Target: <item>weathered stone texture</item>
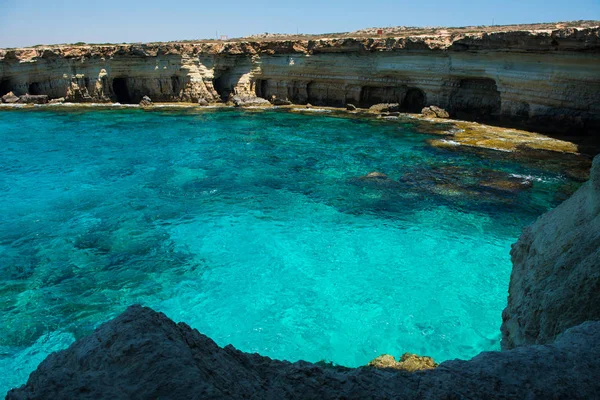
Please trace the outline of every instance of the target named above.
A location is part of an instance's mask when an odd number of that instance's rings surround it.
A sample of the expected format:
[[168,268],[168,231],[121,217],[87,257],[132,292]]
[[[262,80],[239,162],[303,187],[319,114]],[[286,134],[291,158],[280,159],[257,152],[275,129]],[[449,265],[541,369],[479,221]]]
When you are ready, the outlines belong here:
[[550,343],[566,329],[588,320],[600,320],[600,155],[594,161],[589,180],[571,197],[553,210],[543,215],[533,224],[525,229],[511,251],[513,266],[510,283],[508,305],[503,314],[502,335],[502,348],[510,349],[521,345]]

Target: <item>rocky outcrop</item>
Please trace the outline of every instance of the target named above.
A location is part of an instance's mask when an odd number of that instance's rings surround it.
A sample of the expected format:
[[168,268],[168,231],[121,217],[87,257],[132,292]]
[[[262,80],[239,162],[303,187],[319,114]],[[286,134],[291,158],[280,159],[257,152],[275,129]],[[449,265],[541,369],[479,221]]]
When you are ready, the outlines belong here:
[[266,99],[286,99],[294,103],[344,107],[348,102],[364,109],[382,103],[397,103],[398,111],[418,113],[425,107],[434,104],[448,111],[451,116],[500,124],[517,125],[537,131],[596,135],[600,125],[600,29],[590,27],[581,29],[567,28],[550,31],[513,31],[420,35],[400,37],[354,37],[299,39],[240,40],[228,42],[162,43],[117,45],[70,45],[0,50],[0,96],[12,91],[16,94],[48,95],[50,99],[62,97],[71,102],[115,102],[137,104],[145,94],[157,102],[208,102],[227,101],[231,95],[257,96]]
[[188,398],[237,399],[246,398],[269,399],[297,398],[342,399],[452,399],[511,398],[545,399],[549,398],[592,399],[600,389],[597,378],[600,374],[600,322],[588,322],[566,332],[551,345],[536,345],[509,351],[483,353],[469,361],[448,361],[431,370],[413,373],[370,367],[352,369],[300,362],[292,363],[241,352],[230,346],[221,349],[210,339],[183,323],[176,324],[164,315],[135,305],[115,319],[102,325],[91,335],[77,341],[66,350],[51,354],[31,375],[26,385],[8,392],[7,399],[112,399],[145,398],[181,399]]
[[153,105],[153,103],[150,97],[146,96],[144,96],[141,100],[139,104],[142,107],[149,107]]
[[449,118],[449,115],[447,111],[436,106],[432,105],[433,106],[425,107],[421,110],[421,114],[426,117],[433,118]]
[[369,362],[368,366],[383,369],[391,369],[409,372],[423,371],[433,369],[438,366],[431,357],[423,356],[419,356],[415,354],[405,353],[401,356],[400,361],[396,361],[394,357],[390,355],[382,355]]
[[524,229],[523,233],[511,251],[513,266],[510,282],[508,304],[503,313],[502,334],[502,348],[507,349],[525,345],[550,343],[560,334],[567,329],[588,320],[600,320],[600,155],[594,159],[589,180],[570,198],[553,210],[543,215],[532,225]]

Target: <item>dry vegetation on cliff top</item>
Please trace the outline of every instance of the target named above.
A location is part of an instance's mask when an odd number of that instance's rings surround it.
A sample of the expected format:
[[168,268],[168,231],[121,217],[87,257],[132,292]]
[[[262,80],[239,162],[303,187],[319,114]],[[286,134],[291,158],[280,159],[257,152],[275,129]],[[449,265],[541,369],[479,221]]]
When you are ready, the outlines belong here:
[[[482,26],[448,27],[409,27],[405,26],[387,27],[373,27],[350,32],[311,34],[261,33],[239,38],[228,38],[226,42],[264,42],[286,40],[313,40],[333,38],[368,38],[372,37],[385,38],[432,37],[451,41],[464,36],[491,33],[525,31],[534,32],[550,32],[554,30],[573,28],[574,29],[582,29],[600,27],[600,20],[580,20],[578,21],[568,21],[544,23]],[[168,43],[212,43],[219,40],[212,39],[189,39],[172,41]],[[78,42],[70,44],[66,43],[61,45],[77,46],[127,44],[129,43],[92,43]],[[31,47],[43,47],[50,44],[39,44]],[[147,44],[157,44],[163,42],[150,42]]]

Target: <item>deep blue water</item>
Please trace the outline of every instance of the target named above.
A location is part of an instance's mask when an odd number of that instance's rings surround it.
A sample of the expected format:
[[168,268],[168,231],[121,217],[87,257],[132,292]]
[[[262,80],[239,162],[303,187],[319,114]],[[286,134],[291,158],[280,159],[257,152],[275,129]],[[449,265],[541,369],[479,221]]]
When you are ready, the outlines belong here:
[[[474,356],[481,351],[499,349],[501,311],[505,306],[511,265],[509,251],[524,226],[557,203],[556,192],[575,187],[552,162],[522,163],[499,156],[434,149],[425,142],[433,136],[419,133],[408,123],[345,118],[313,113],[174,110],[45,110],[0,111],[0,393],[25,382],[28,375],[49,352],[61,349],[135,302],[150,306],[178,321],[184,321],[222,345],[231,343],[239,349],[288,360],[328,361],[347,366],[361,366],[384,352],[398,356],[406,351],[433,356],[437,361]],[[514,193],[481,186],[481,182],[509,179],[511,175],[528,176],[534,187]],[[359,179],[374,170],[388,174],[389,180]]]

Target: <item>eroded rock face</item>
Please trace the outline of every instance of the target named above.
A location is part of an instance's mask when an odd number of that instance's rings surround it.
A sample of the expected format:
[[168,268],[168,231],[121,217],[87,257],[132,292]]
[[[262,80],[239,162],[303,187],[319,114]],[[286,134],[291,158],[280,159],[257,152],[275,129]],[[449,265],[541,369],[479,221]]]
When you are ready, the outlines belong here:
[[600,322],[588,322],[567,331],[553,345],[525,347],[509,351],[483,353],[469,361],[448,361],[431,370],[413,373],[368,367],[353,369],[325,366],[303,362],[289,363],[239,351],[230,346],[221,349],[210,339],[183,323],[176,324],[163,314],[134,305],[118,317],[102,325],[91,335],[77,341],[66,350],[51,354],[31,375],[26,385],[8,392],[7,399],[126,399],[130,398],[161,399],[205,398],[222,399],[258,398],[263,399],[303,399],[308,398],[331,399],[441,399],[520,398],[543,399],[552,398],[585,399],[593,398],[600,388],[597,378],[600,374]]
[[570,198],[553,210],[543,215],[533,224],[526,228],[516,244],[512,246],[511,254],[513,265],[509,289],[508,307],[503,311],[502,336],[502,348],[507,349],[525,345],[549,343],[567,329],[588,320],[600,320],[600,155],[594,159],[589,180]]
[[448,111],[452,117],[519,126],[537,131],[597,135],[600,123],[600,28],[559,29],[552,31],[521,31],[384,38],[348,37],[307,40],[279,39],[224,42],[168,43],[113,45],[69,45],[0,50],[0,96],[11,91],[18,96],[25,94],[46,95],[51,99],[63,97],[70,102],[113,102],[137,104],[145,94],[157,102],[227,101],[231,95],[286,99],[293,103],[343,107],[349,103],[365,109],[377,104],[397,104],[396,109],[387,111],[417,113],[427,106],[434,104]]

